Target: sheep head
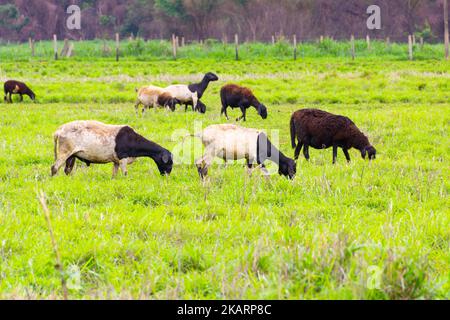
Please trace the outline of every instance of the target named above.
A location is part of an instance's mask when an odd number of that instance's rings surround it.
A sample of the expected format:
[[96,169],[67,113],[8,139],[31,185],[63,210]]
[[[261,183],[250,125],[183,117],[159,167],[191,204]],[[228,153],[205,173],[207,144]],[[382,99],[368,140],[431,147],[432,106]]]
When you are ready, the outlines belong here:
[[206,113],[206,105],[199,100],[197,103],[197,105],[196,109],[199,113],[204,114]]
[[217,75],[211,72],[208,72],[205,76],[205,80],[207,80],[209,82],[218,81],[219,79]]
[[279,167],[279,175],[282,175],[286,177],[290,180],[292,180],[295,178],[296,172],[296,162],[293,160],[289,158],[286,158],[286,160],[282,162],[280,162]]
[[372,145],[364,147],[361,151],[361,155],[364,160],[366,157],[367,154],[370,161],[376,159],[376,150]]
[[160,155],[159,159],[155,159],[158,169],[159,170],[161,175],[170,175],[171,172],[173,167],[173,156],[170,152],[166,150]]
[[262,104],[260,104],[257,109],[258,113],[262,118],[262,119],[266,119],[268,115],[266,106]]

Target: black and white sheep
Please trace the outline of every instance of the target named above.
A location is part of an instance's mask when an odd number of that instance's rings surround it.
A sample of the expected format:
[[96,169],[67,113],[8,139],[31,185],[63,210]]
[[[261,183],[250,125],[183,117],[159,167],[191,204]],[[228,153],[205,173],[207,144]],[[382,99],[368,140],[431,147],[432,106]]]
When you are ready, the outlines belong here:
[[207,177],[208,169],[212,164],[214,158],[218,157],[225,161],[232,160],[246,159],[248,169],[251,170],[254,165],[258,165],[263,171],[266,176],[268,172],[264,165],[265,160],[269,160],[277,164],[279,167],[278,173],[292,179],[296,176],[296,165],[295,161],[287,157],[272,144],[264,132],[256,129],[246,128],[231,124],[210,125],[199,134],[194,136],[200,139],[205,147],[205,152],[203,156],[196,161],[196,167],[201,178]]
[[267,119],[267,108],[263,104],[259,102],[250,89],[233,84],[229,84],[222,87],[220,95],[221,95],[222,108],[221,114],[225,114],[228,121],[229,119],[227,112],[227,107],[235,108],[239,108],[243,115],[235,120],[237,121],[243,120],[246,121],[246,112],[248,108],[252,106],[255,107],[262,119]]
[[347,150],[354,148],[360,151],[363,158],[367,156],[371,160],[376,158],[376,150],[370,143],[368,139],[357,127],[350,119],[344,116],[336,115],[317,109],[303,109],[295,112],[292,116],[290,124],[292,148],[295,148],[295,159],[297,160],[303,146],[303,152],[306,159],[309,160],[309,146],[318,149],[325,149],[333,146],[333,165],[336,161],[338,147],[342,148],[347,161],[350,162],[350,156]]
[[139,157],[151,157],[155,162],[161,175],[167,175],[171,173],[173,164],[173,155],[169,151],[155,143],[148,140],[141,136],[128,126],[124,125],[109,125],[95,121],[74,121],[61,126],[54,134],[55,162],[51,169],[52,176],[57,174],[58,170],[65,164],[65,173],[68,175],[72,172],[77,158],[89,166],[92,163],[97,164],[114,163],[113,177],[117,175],[119,167],[120,167],[124,175],[127,175],[127,164],[131,164]]
[[36,98],[35,94],[25,83],[14,80],[9,80],[4,83],[4,101],[8,103],[12,103],[12,95],[15,94],[19,94],[20,96],[20,102],[24,101],[23,100],[23,95],[28,95],[33,102]]
[[[209,72],[204,77],[200,83],[196,83],[188,85],[175,85],[169,86],[165,88],[166,91],[172,94],[172,96],[178,99],[181,103],[185,105],[185,110],[187,111],[188,106],[192,106],[194,111],[198,111],[202,113],[206,113],[206,108],[203,103],[201,106],[202,108],[199,108],[198,102],[203,96],[210,82],[217,81],[219,80],[218,76],[213,73]],[[201,112],[204,106],[204,112]]]

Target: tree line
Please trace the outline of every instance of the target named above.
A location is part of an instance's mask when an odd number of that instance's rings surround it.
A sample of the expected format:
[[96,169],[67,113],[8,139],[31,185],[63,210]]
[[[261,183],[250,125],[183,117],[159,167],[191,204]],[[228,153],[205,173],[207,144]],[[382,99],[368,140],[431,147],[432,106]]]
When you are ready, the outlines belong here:
[[[173,34],[183,36],[189,40],[201,40],[212,38],[232,41],[234,34],[238,34],[243,41],[269,41],[273,37],[289,37],[295,33],[299,40],[312,40],[323,36],[338,39],[348,39],[352,33],[357,37],[364,37],[368,34],[373,38],[384,38],[389,37],[394,41],[406,41],[408,34],[415,34],[429,42],[442,41],[444,30],[443,0],[244,0],[59,0],[0,0],[0,36],[1,40],[24,41],[31,37],[37,40],[51,38],[54,33],[60,38],[82,39],[111,38],[118,32],[123,36],[138,36],[145,39],[168,38]],[[68,30],[65,22],[68,16],[65,9],[73,3],[81,8],[81,30]],[[368,18],[367,7],[374,4],[381,7],[382,30],[368,30],[366,23]]]

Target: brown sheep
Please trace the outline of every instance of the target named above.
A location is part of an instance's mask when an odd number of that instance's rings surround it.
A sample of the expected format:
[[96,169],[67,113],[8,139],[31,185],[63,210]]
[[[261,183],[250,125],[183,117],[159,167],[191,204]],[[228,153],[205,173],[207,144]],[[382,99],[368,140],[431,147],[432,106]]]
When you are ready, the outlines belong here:
[[158,96],[157,103],[160,106],[165,108],[169,108],[171,111],[175,111],[176,107],[176,105],[182,103],[176,98],[172,97],[172,96],[170,93],[166,92]]
[[246,121],[246,111],[251,105],[257,109],[258,113],[263,119],[267,119],[267,108],[263,104],[259,102],[250,89],[233,84],[223,86],[221,90],[221,95],[222,107],[221,114],[225,114],[226,118],[229,119],[227,113],[227,107],[236,108],[241,108],[242,116],[235,120],[237,121],[243,120]]
[[[30,100],[35,101],[35,97],[36,98],[34,93],[25,83],[14,80],[9,80],[4,83],[4,101],[8,103],[12,103],[12,94],[19,94],[20,96],[20,102],[24,101],[23,100],[23,95],[27,95],[32,99]],[[8,96],[9,93],[9,98]]]
[[[309,148],[310,146],[316,149],[325,149],[333,146],[333,165],[336,161],[338,147],[342,148],[347,161],[350,162],[350,157],[348,150],[352,148],[358,149],[361,153],[363,159],[368,155],[369,160],[376,159],[376,150],[370,143],[368,139],[357,127],[350,119],[344,116],[336,115],[317,109],[304,109],[295,112],[292,116],[290,124],[292,148],[295,148],[295,159],[298,159],[302,147],[304,147],[303,152],[306,159],[309,160]],[[296,138],[298,142],[296,145]]]

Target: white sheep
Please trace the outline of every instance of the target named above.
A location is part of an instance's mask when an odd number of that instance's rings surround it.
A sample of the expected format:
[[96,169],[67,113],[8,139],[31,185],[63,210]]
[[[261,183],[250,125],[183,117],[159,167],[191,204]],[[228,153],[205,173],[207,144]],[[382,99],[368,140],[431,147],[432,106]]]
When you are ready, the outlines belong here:
[[207,177],[208,169],[212,164],[214,158],[217,157],[225,161],[232,160],[246,159],[248,169],[251,170],[255,164],[261,168],[265,175],[269,174],[264,165],[264,161],[269,160],[274,162],[279,165],[279,174],[286,176],[290,179],[294,178],[296,171],[296,165],[295,161],[287,157],[280,151],[276,147],[272,145],[265,133],[259,130],[255,129],[241,127],[233,124],[223,124],[219,125],[213,125],[208,127],[195,137],[200,138],[205,148],[205,152],[203,156],[195,162],[201,178]]

